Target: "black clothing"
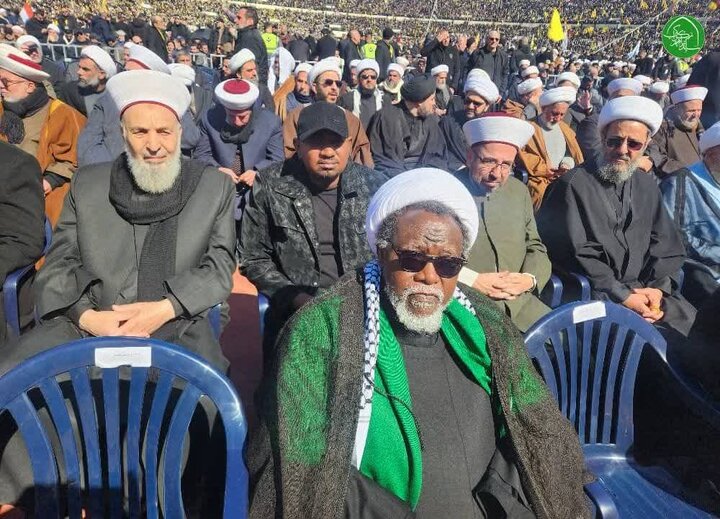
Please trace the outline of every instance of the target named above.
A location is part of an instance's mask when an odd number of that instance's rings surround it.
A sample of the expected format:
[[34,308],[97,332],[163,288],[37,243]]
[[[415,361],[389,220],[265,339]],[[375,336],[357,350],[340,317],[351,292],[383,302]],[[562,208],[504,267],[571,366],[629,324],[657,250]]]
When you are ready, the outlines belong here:
[[45,72],[51,76],[48,80],[55,90],[59,89],[62,84],[64,80],[64,73],[63,69],[54,62],[44,56],[40,64],[44,72]]
[[185,24],[178,22],[173,23],[168,23],[166,29],[166,30],[171,32],[171,38],[175,39],[179,37],[184,38],[186,41],[190,39],[190,32],[188,28]]
[[498,48],[494,53],[490,52],[487,48],[483,47],[477,49],[469,59],[467,67],[467,72],[475,68],[483,69],[490,77],[497,87],[503,98],[507,89],[508,78],[510,73],[510,59],[504,50]]
[[74,33],[79,27],[76,17],[72,15],[59,15],[57,19],[58,21],[58,26],[63,33]]
[[449,69],[447,83],[450,86],[456,89],[458,81],[463,72],[458,69],[458,54],[457,49],[453,46],[445,46],[436,39],[438,38],[432,38],[421,50],[421,55],[427,57],[426,70],[429,74],[434,67],[443,64],[447,65]]
[[514,52],[512,56],[511,65],[511,72],[519,72],[520,68],[520,61],[524,60],[528,60],[530,62],[530,66],[536,66],[536,60],[529,46],[524,46],[520,45]]
[[225,44],[233,44],[233,37],[228,28],[224,27],[221,35],[219,29],[215,28],[211,32],[208,41],[208,47],[211,53],[213,54],[217,52],[217,48],[220,47],[222,51],[221,53],[225,54],[224,48]]
[[619,304],[625,301],[634,288],[650,287],[662,290],[665,315],[658,325],[667,325],[686,335],[693,321],[695,310],[678,292],[679,270],[686,258],[681,236],[662,202],[660,192],[652,175],[636,170],[629,180],[618,185],[601,180],[595,168],[591,170],[581,166],[564,175],[552,184],[546,193],[537,217],[538,230],[554,266],[568,272],[577,272],[588,277],[592,288],[593,299],[608,300]]
[[[347,83],[349,83],[351,78],[351,71],[349,65],[351,61],[361,59],[359,46],[354,43],[349,38],[341,42],[340,56],[344,61],[345,65],[343,69],[343,75],[342,79]],[[384,77],[383,74],[383,69],[380,65],[380,78]],[[382,79],[378,79],[378,83],[383,80]],[[385,68],[386,71],[387,66]]]
[[311,53],[310,47],[306,41],[301,39],[292,39],[288,44],[287,49],[292,55],[296,61],[301,62],[305,62],[310,61],[310,57]]
[[369,138],[376,170],[392,176],[417,167],[426,166],[447,170],[446,148],[442,133],[439,127],[437,116],[431,115],[424,118],[415,117],[409,113],[404,102],[394,105],[385,105],[372,119],[367,133]]
[[650,77],[652,77],[654,66],[654,59],[647,57],[643,58],[638,58],[635,62],[636,68],[633,75],[644,75]]
[[49,24],[48,20],[39,21],[35,16],[26,22],[24,27],[27,34],[31,35],[42,41],[44,37],[42,30],[47,28]]
[[379,66],[379,71],[378,82],[384,81],[386,79],[388,64],[393,63],[396,56],[395,49],[384,40],[378,40],[376,48],[375,59]]
[[255,55],[259,81],[263,84],[267,83],[269,67],[267,51],[263,40],[259,30],[253,27],[246,27],[238,30],[236,38],[235,49],[236,53],[242,49],[247,47]]
[[657,80],[675,80],[681,75],[676,58],[672,59],[667,56],[664,56],[658,60],[653,70],[652,77]]
[[62,101],[74,108],[87,118],[89,116],[88,109],[85,99],[85,95],[100,94],[104,94],[104,91],[99,93],[93,91],[93,89],[88,87],[81,89],[77,80],[72,82],[62,83],[57,92],[58,98]]
[[603,145],[599,128],[599,113],[595,112],[584,118],[578,125],[576,132],[576,137],[584,158],[586,164],[591,168],[598,164],[602,156],[603,150]]
[[338,196],[337,188],[331,190],[315,192],[311,189],[311,198],[318,237],[318,258],[320,278],[319,283],[319,288],[327,288],[339,279],[342,266],[339,258],[336,228],[336,220]]
[[158,29],[151,25],[147,27],[143,40],[144,46],[156,54],[167,63],[169,63],[169,57],[167,47],[167,39],[164,33],[162,35]]
[[328,57],[334,57],[338,46],[338,41],[329,34],[320,38],[317,43],[315,51],[315,55],[319,61]]
[[698,85],[702,85],[708,89],[708,93],[703,103],[703,108],[701,120],[704,127],[708,128],[720,120],[720,51],[713,51],[693,66],[693,71],[687,84]]
[[439,126],[445,140],[445,144],[447,148],[447,159],[449,171],[454,171],[464,166],[467,159],[468,146],[466,140],[462,127],[468,120],[463,110],[451,112],[440,118]]

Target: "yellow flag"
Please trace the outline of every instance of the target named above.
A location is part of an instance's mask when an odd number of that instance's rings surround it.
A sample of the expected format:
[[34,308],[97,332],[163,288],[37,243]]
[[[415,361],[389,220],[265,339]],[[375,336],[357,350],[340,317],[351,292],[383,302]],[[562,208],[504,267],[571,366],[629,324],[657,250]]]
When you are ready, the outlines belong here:
[[718,9],[718,5],[716,1],[712,0],[708,5],[708,9],[711,11],[714,11]]
[[663,0],[662,3],[662,7],[663,9],[667,9],[668,7],[667,0]]
[[547,35],[548,39],[554,42],[558,42],[566,38],[565,37],[561,22],[559,11],[557,9],[553,9],[551,19],[548,28]]
[[594,8],[591,13],[590,17],[593,19],[595,19],[597,17],[597,13],[595,8]]
[[640,7],[642,10],[646,10],[648,9],[648,5],[645,0],[640,0]]
[[103,13],[107,13],[108,11],[108,9],[107,0],[101,0],[100,7],[100,12]]

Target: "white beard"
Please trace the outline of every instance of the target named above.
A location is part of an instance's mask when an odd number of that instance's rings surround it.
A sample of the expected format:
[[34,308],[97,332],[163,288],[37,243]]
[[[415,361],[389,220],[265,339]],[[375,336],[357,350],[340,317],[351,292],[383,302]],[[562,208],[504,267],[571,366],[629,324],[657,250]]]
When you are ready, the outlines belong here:
[[[387,296],[396,313],[399,322],[409,330],[414,332],[432,334],[438,332],[441,326],[443,313],[447,305],[443,301],[444,295],[441,290],[428,287],[419,291],[417,288],[408,288],[400,295],[395,294],[386,284],[384,289]],[[409,296],[416,293],[425,293],[437,295],[439,303],[432,314],[425,316],[419,316],[413,313],[410,308]]]
[[602,164],[598,169],[598,174],[601,179],[607,182],[619,185],[629,180],[632,175],[637,168],[640,159],[638,159],[628,162],[625,168],[612,164]]
[[126,151],[128,163],[131,173],[138,188],[145,192],[153,194],[159,194],[168,191],[174,184],[181,171],[181,151],[179,145],[173,154],[169,155],[165,162],[161,164],[149,164],[142,160],[134,157],[126,145],[125,149]]

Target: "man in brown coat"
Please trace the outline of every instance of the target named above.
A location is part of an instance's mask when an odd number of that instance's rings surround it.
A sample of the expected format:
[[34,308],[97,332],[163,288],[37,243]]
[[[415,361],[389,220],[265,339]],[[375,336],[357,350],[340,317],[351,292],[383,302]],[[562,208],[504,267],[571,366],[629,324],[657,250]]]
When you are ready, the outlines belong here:
[[558,87],[544,93],[540,98],[541,113],[532,123],[535,128],[535,132],[532,138],[519,154],[518,158],[529,174],[528,186],[535,210],[539,209],[545,192],[550,183],[583,162],[583,156],[573,131],[563,120],[570,104],[574,102],[577,94],[573,87]]
[[66,193],[69,188],[69,182],[77,166],[77,140],[86,120],[79,112],[59,100],[50,97],[42,82],[50,77],[41,67],[22,52],[9,46],[3,46],[0,50],[0,93],[2,94],[4,110],[15,113],[23,120],[24,136],[17,146],[37,159],[43,176],[43,186],[45,197],[46,213],[53,226],[58,219]]
[[[308,74],[308,79],[311,85],[311,89],[316,101],[325,101],[336,104],[340,95],[341,79],[341,74],[336,58],[327,58],[316,63]],[[351,157],[353,161],[366,167],[373,168],[374,164],[367,135],[359,119],[349,111],[344,110],[348,126],[349,136],[352,142],[352,152]],[[299,107],[288,114],[283,124],[283,138],[286,158],[292,157],[296,151],[294,142],[297,137],[297,126],[300,113],[304,107]]]

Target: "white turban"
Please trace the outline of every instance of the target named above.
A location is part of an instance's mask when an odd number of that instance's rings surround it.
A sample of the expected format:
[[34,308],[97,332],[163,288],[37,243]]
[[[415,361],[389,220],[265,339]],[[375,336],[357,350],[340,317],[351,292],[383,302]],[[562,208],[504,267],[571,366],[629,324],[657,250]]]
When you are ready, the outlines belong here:
[[129,70],[116,75],[108,81],[107,86],[108,94],[119,110],[121,116],[126,109],[134,105],[144,103],[161,105],[173,111],[179,121],[189,107],[191,100],[189,91],[180,79],[159,71],[149,70]]
[[643,84],[638,80],[634,78],[618,78],[611,81],[610,82],[607,87],[608,96],[612,97],[614,94],[620,90],[631,90],[635,95],[639,95],[643,89]]
[[526,59],[524,59],[519,61],[519,66],[521,67],[525,66],[526,67],[530,66],[530,60]]
[[397,56],[394,62],[404,68],[407,68],[410,64],[409,60],[402,56]]
[[542,80],[539,78],[532,78],[524,81],[518,84],[517,90],[520,95],[524,95],[543,87]]
[[349,65],[351,69],[357,69],[358,64],[363,60],[360,59],[353,59],[355,60],[351,60]]
[[232,110],[245,110],[252,108],[259,96],[259,89],[250,81],[234,78],[222,82],[216,86],[214,91],[217,101],[226,108]]
[[449,73],[449,68],[446,64],[442,64],[436,66],[431,69],[431,74],[433,77],[438,75],[441,73]]
[[296,78],[299,73],[304,72],[309,73],[311,70],[313,66],[311,63],[304,62],[297,65],[293,73]]
[[471,79],[472,78],[484,78],[490,80],[491,80],[490,76],[487,73],[487,72],[482,69],[478,68],[474,68],[469,72],[467,76],[466,81]]
[[682,88],[686,86],[690,78],[690,74],[686,74],[674,80],[674,84],[677,89]]
[[58,26],[54,24],[48,24],[47,29],[49,31],[53,31],[59,34],[61,32]]
[[341,70],[336,59],[334,57],[330,57],[319,61],[313,66],[309,74],[309,82],[314,83],[319,76],[326,72],[331,71],[337,73],[338,76],[341,76]]
[[534,129],[533,125],[524,120],[502,114],[486,114],[478,118],[470,120],[463,125],[463,131],[467,141],[470,146],[478,143],[489,142],[498,142],[512,145],[519,149],[523,148],[534,134]]
[[601,132],[606,126],[615,121],[631,120],[640,122],[644,124],[650,129],[651,135],[655,135],[661,126],[663,119],[663,111],[659,104],[651,99],[639,96],[626,96],[610,100],[602,109],[599,116],[599,128]]
[[141,45],[133,45],[129,47],[129,56],[127,60],[129,62],[134,62],[139,64],[143,69],[157,71],[165,74],[170,75],[170,70],[167,64],[153,51]]
[[248,49],[244,48],[231,57],[229,64],[229,69],[232,74],[236,74],[238,70],[240,70],[244,64],[250,61],[256,61],[256,57],[252,51]]
[[389,71],[394,71],[398,73],[401,77],[403,77],[405,69],[404,68],[401,64],[395,63],[390,63],[387,69],[387,73],[391,72]]
[[371,251],[377,255],[376,241],[378,233],[385,219],[393,213],[411,205],[423,202],[439,202],[451,209],[461,222],[467,233],[471,244],[475,242],[478,233],[479,223],[478,211],[474,200],[465,186],[450,173],[436,168],[419,168],[404,172],[394,177],[381,186],[372,198],[368,206],[365,228],[368,242]]
[[532,74],[540,75],[539,74],[539,70],[537,66],[530,66],[525,69],[521,71],[521,77],[524,78]]
[[43,71],[41,65],[35,62],[25,53],[7,44],[0,44],[0,68],[8,71],[21,77],[33,82],[40,83],[50,78],[50,75]]
[[717,122],[704,132],[702,134],[699,140],[699,149],[701,154],[703,154],[708,150],[717,146],[720,146],[720,122]]
[[539,103],[541,107],[552,105],[556,103],[564,102],[570,104],[572,104],[577,99],[577,90],[573,87],[557,87],[543,93],[540,97]]
[[36,45],[38,49],[39,54],[42,58],[43,54],[43,50],[40,41],[34,36],[25,34],[19,37],[18,37],[15,43],[17,48],[21,50],[22,46],[28,43]]
[[491,80],[479,77],[474,77],[469,79],[465,82],[464,89],[464,93],[473,92],[480,96],[490,104],[495,103],[500,95],[497,87]]
[[105,73],[108,79],[115,75],[117,72],[117,65],[111,56],[104,50],[98,46],[94,45],[89,45],[91,46],[84,47],[80,55],[91,60]]
[[676,104],[692,100],[698,100],[703,101],[708,93],[708,89],[701,86],[692,85],[677,90],[670,95],[673,104]]
[[363,59],[357,64],[356,69],[358,76],[362,71],[370,69],[374,71],[376,75],[379,75],[379,65],[377,61],[373,59]]
[[667,94],[669,91],[669,83],[662,81],[656,81],[648,88],[648,92],[655,94]]
[[574,85],[577,90],[580,86],[580,80],[576,73],[570,72],[563,72],[558,76],[556,80],[556,84],[559,84],[564,81],[569,81]]
[[652,79],[649,77],[645,75],[637,75],[632,79],[634,79],[641,82],[643,86],[648,86],[652,83]]
[[184,83],[186,87],[189,87],[195,82],[196,74],[195,70],[191,67],[187,65],[183,64],[176,63],[174,64],[170,64],[169,67],[171,71],[171,75],[179,79]]

